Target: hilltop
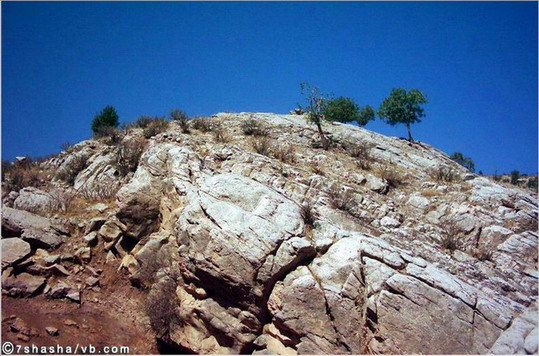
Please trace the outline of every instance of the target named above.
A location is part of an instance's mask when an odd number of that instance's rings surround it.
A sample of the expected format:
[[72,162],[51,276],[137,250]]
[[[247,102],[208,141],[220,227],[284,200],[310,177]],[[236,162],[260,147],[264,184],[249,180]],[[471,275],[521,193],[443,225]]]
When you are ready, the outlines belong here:
[[[2,339],[47,345],[72,342],[129,345],[132,353],[178,352],[183,353],[330,354],[390,353],[462,354],[467,353],[537,353],[538,229],[537,193],[471,173],[428,144],[389,137],[347,124],[329,123],[323,127],[332,144],[327,151],[321,148],[317,131],[300,114],[220,113],[211,117],[191,119],[187,127],[176,123],[148,123],[75,144],[54,157],[38,163],[18,162],[4,174],[2,202]],[[45,331],[45,326],[59,329],[57,333]]]

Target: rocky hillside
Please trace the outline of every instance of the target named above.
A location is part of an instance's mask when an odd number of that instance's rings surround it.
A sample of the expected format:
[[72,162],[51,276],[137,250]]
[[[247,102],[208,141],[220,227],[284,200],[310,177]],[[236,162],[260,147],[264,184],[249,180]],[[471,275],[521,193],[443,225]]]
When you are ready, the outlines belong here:
[[302,116],[259,113],[221,114],[208,118],[198,118],[182,129],[176,121],[154,136],[147,129],[133,128],[103,139],[85,141],[38,165],[35,187],[9,188],[17,169],[5,174],[2,216],[2,282],[3,340],[47,344],[78,341],[131,345],[131,352],[148,353],[171,351],[183,353],[328,354],[393,353],[404,354],[537,353],[538,240],[537,227],[537,194],[503,185],[469,173],[432,146],[380,135],[357,127],[336,123],[325,126],[333,145],[327,152],[319,147],[317,132]]

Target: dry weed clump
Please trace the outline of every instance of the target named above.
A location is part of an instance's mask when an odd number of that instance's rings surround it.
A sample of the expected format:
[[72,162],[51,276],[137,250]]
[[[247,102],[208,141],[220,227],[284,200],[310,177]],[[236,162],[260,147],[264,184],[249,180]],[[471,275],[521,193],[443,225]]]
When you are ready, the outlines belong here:
[[373,145],[364,143],[347,143],[344,147],[351,157],[356,158],[358,167],[363,170],[370,170],[373,159],[370,154],[371,148],[372,150]]
[[261,138],[254,140],[251,141],[252,146],[255,152],[259,154],[264,155],[269,157],[270,155],[271,141],[266,137],[261,137]]
[[229,142],[231,138],[229,134],[226,131],[223,125],[219,123],[215,123],[217,124],[212,125],[212,133],[214,138],[216,142],[223,143]]
[[286,144],[287,145],[282,145],[272,144],[270,148],[270,154],[275,158],[285,163],[293,163],[297,160],[295,155],[296,149],[294,146]]
[[385,168],[381,170],[380,175],[380,177],[386,181],[387,185],[391,188],[396,188],[404,184],[404,180],[400,173],[396,170],[385,167]]
[[445,228],[442,236],[440,242],[440,246],[444,249],[449,250],[451,254],[456,250],[461,248],[462,243],[461,242],[460,237],[462,233],[461,229],[457,225],[455,222],[451,221],[445,224]]
[[186,113],[182,110],[178,109],[175,109],[171,111],[169,116],[171,120],[178,123],[182,131],[182,133],[187,134],[191,133],[190,132],[189,123],[189,118]]
[[55,190],[48,193],[51,199],[47,208],[47,212],[52,214],[58,212],[66,213],[72,210],[76,198],[76,194],[68,191],[59,190]]
[[457,181],[460,177],[458,174],[453,168],[449,167],[438,167],[430,172],[430,175],[435,181],[445,183],[449,183]]
[[78,192],[81,197],[86,201],[93,202],[98,202],[107,201],[113,199],[120,188],[119,184],[110,183],[112,184],[103,184],[95,185],[91,188],[87,187],[80,188]]
[[202,132],[209,132],[212,130],[212,126],[211,119],[207,117],[196,117],[191,120],[191,124],[193,128]]
[[145,144],[144,140],[133,139],[122,143],[117,146],[115,158],[113,164],[119,173],[121,177],[127,176],[130,172],[134,172],[137,168],[139,163],[140,158],[145,148]]
[[318,218],[318,215],[313,205],[308,201],[305,201],[300,207],[300,214],[303,221],[306,226],[313,227]]
[[149,122],[145,128],[143,130],[143,136],[147,139],[148,139],[167,130],[170,123],[163,118],[155,118],[150,122]]
[[250,136],[268,136],[269,134],[269,130],[261,122],[254,119],[247,119],[241,122],[241,128],[244,134]]

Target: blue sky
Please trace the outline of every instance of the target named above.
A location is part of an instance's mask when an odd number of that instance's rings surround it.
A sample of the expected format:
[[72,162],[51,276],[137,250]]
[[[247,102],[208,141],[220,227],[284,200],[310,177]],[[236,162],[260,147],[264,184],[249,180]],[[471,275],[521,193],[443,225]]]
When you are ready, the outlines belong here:
[[[116,106],[122,122],[129,122],[141,115],[164,115],[173,107],[183,108],[190,116],[207,115],[222,111],[258,111],[286,113],[302,100],[298,83],[307,81],[328,93],[351,97],[361,105],[369,104],[377,108],[393,87],[418,88],[428,95],[430,103],[425,106],[426,118],[411,128],[414,138],[431,144],[448,153],[460,151],[474,159],[477,169],[486,173],[505,172],[515,169],[530,173],[537,172],[538,136],[537,93],[537,2],[346,2],[202,3],[180,2],[2,2],[2,159],[10,159],[18,155],[42,155],[58,151],[61,143],[76,142],[91,136],[90,121],[105,104]],[[406,137],[405,126],[390,127],[379,120],[368,124],[366,128],[389,135]]]

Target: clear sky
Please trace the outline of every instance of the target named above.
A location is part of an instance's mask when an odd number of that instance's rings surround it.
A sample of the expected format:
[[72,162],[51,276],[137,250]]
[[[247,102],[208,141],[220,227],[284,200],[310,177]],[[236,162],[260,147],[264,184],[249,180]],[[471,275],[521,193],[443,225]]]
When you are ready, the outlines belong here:
[[[449,153],[460,151],[474,159],[477,169],[486,173],[505,172],[515,169],[529,173],[537,172],[538,149],[537,2],[348,2],[200,3],[178,2],[38,2],[2,2],[2,159],[11,159],[18,155],[41,155],[59,151],[60,143],[74,143],[91,136],[90,121],[105,104],[116,106],[121,122],[129,122],[141,115],[165,115],[173,107],[183,108],[191,116],[212,114],[222,111],[254,111],[286,113],[302,100],[298,84],[305,80],[326,92],[353,98],[361,105],[369,104],[377,108],[393,87],[418,88],[428,95],[430,103],[425,106],[427,118],[412,127],[414,137]],[[365,127],[387,135],[406,136],[405,126],[391,127],[378,120]]]

